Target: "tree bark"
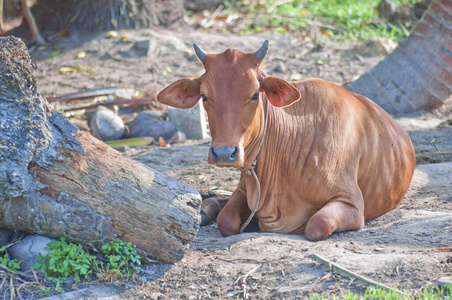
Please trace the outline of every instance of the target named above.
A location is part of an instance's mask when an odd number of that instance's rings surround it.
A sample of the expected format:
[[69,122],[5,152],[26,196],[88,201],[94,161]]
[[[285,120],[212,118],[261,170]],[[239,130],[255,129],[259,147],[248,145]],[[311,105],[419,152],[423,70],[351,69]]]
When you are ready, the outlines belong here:
[[169,26],[175,23],[183,22],[184,11],[183,0],[72,0],[40,0],[32,7],[32,11],[39,29],[44,36],[54,35],[63,36],[79,33],[97,33],[109,30],[149,28],[156,25],[162,25]]
[[166,262],[175,262],[182,258],[190,242],[195,238],[200,224],[199,212],[201,201],[200,194],[179,181],[159,173],[140,163],[126,157],[87,133],[80,132],[60,113],[50,110],[46,101],[38,94],[31,60],[23,43],[17,37],[0,38],[0,227],[31,232],[58,238],[64,236],[69,240],[99,248],[106,242],[115,239],[133,243],[148,257]]
[[376,66],[347,87],[350,90],[364,95],[373,100],[389,113],[399,115],[427,112],[450,113],[452,107],[452,0],[433,0],[429,7],[410,35],[389,55]]
[[27,0],[20,0],[23,15],[27,22],[29,28],[32,34],[33,38],[37,43],[41,45],[45,44],[45,40],[42,37],[39,31],[32,13],[28,5]]

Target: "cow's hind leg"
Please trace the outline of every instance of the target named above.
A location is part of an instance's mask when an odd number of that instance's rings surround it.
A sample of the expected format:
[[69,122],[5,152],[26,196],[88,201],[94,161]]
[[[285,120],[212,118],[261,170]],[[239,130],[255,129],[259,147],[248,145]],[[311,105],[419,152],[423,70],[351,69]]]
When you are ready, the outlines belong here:
[[205,226],[210,224],[219,213],[224,206],[225,206],[229,199],[230,198],[222,198],[214,197],[212,198],[208,198],[204,199],[201,205],[201,226]]
[[363,228],[364,224],[364,210],[362,196],[352,201],[345,199],[337,198],[330,201],[310,218],[306,226],[305,232],[305,236],[308,240],[315,241],[323,240],[334,232],[339,232],[349,230],[358,230]]

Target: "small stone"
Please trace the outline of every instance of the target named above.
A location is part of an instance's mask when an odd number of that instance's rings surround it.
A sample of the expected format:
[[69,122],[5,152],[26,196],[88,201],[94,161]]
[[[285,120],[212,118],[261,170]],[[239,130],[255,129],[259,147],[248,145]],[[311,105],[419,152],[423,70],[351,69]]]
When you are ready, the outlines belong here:
[[115,92],[115,97],[123,99],[127,99],[129,100],[133,99],[133,97],[138,95],[139,93],[134,89],[127,88],[123,89],[117,89]]
[[186,141],[186,137],[185,133],[181,131],[177,131],[176,134],[167,142],[174,143],[181,143]]
[[155,112],[146,111],[141,113],[136,117],[129,124],[128,122],[129,134],[133,137],[145,137],[150,136],[157,140],[160,136],[166,141],[171,140],[176,134],[178,130],[175,125],[171,122],[159,119],[157,116],[161,116],[161,113]]
[[444,277],[440,277],[442,278],[438,279],[438,284],[439,286],[448,287],[452,287],[452,276],[446,276]]
[[378,4],[377,9],[378,13],[381,19],[382,18],[388,20],[390,19],[392,14],[394,13],[396,9],[396,5],[392,2],[388,0],[383,0]]
[[302,79],[302,75],[298,73],[295,73],[291,75],[290,78],[291,81],[298,81]]
[[364,57],[377,56],[385,56],[391,53],[398,45],[397,43],[389,39],[381,37],[371,37],[362,41],[357,45],[353,48],[353,51],[360,55]]
[[51,242],[56,241],[55,239],[40,235],[28,235],[18,243],[10,247],[8,251],[12,259],[17,259],[18,262],[22,261],[20,264],[20,271],[26,271],[31,270],[34,263],[38,262],[39,254],[45,256],[50,252],[44,248]]
[[280,61],[271,69],[271,73],[285,73],[287,69],[284,63]]
[[185,133],[186,137],[190,139],[204,139],[209,137],[207,131],[207,119],[205,111],[203,106],[199,101],[195,106],[189,109],[181,109],[170,107],[168,107],[168,113],[170,121],[181,131]]
[[102,108],[104,109],[98,109],[93,115],[89,123],[90,127],[90,132],[96,137],[104,141],[115,140],[119,139],[123,136],[124,132],[124,125],[121,118],[112,111],[108,109]]

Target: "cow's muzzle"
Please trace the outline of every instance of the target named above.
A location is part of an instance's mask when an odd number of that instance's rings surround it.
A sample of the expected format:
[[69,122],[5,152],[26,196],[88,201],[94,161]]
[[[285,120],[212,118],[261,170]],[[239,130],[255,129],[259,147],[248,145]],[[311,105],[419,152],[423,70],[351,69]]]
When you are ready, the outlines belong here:
[[238,147],[220,147],[216,148],[212,146],[210,152],[211,156],[211,157],[215,164],[224,165],[233,165],[236,161],[239,154],[239,150]]

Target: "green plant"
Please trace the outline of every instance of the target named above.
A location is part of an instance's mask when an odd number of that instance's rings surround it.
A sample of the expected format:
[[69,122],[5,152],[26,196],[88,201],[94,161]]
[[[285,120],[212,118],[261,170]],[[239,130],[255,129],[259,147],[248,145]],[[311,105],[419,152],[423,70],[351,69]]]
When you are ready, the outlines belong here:
[[[102,251],[107,261],[106,265],[98,260],[83,249],[79,244],[67,243],[63,236],[59,241],[49,243],[46,249],[50,252],[45,256],[39,254],[38,262],[33,265],[33,269],[39,269],[45,274],[48,279],[56,284],[55,290],[58,292],[63,292],[62,284],[66,278],[73,277],[76,282],[80,282],[82,278],[88,278],[90,274],[94,273],[100,279],[104,281],[111,282],[124,279],[125,274],[128,280],[132,272],[138,270],[141,263],[140,258],[135,247],[130,242],[126,243],[118,241],[112,241],[102,247]],[[50,293],[50,288],[46,287],[40,287],[44,295]]]
[[[423,289],[415,295],[411,295],[405,292],[401,293],[394,290],[389,290],[384,288],[376,287],[368,287],[362,295],[354,293],[349,290],[344,291],[339,288],[340,294],[339,296],[333,296],[333,300],[359,300],[363,299],[368,300],[433,300],[448,300],[452,299],[452,287],[448,287],[437,287],[431,288],[427,287]],[[330,299],[318,294],[314,294],[305,299],[312,300],[323,300]]]
[[[6,253],[2,256],[0,256],[0,264],[4,270],[5,269],[8,272],[12,274],[16,273],[17,271],[20,267],[19,263],[17,263],[17,259],[10,260],[8,254]],[[0,248],[0,253],[2,253],[6,251],[6,246],[4,246]]]
[[[236,15],[245,12],[247,22],[244,22],[244,26],[237,26],[242,34],[252,34],[256,32],[272,30],[277,33],[288,33],[297,36],[301,33],[309,33],[312,28],[318,28],[323,35],[334,39],[360,40],[372,36],[381,36],[396,40],[400,40],[409,34],[409,30],[412,25],[399,22],[392,24],[379,18],[376,8],[381,0],[364,0],[360,1],[338,0],[300,0],[284,1],[274,0],[262,1],[238,0],[236,1],[226,1],[224,11],[225,15]],[[395,4],[400,7],[406,4],[414,4],[417,0],[393,0]]]
[[56,284],[56,289],[58,292],[62,292],[61,284],[68,277],[74,277],[76,282],[80,282],[82,276],[86,278],[93,272],[91,268],[94,257],[89,254],[79,245],[71,243],[66,243],[65,238],[63,237],[58,241],[49,243],[45,249],[50,251],[48,255],[44,256],[39,254],[38,262],[33,265],[33,269],[39,269],[48,276],[46,277]]
[[127,274],[127,277],[129,277],[131,273],[139,269],[141,262],[140,260],[141,256],[139,256],[136,249],[131,242],[126,243],[124,242],[114,240],[109,243],[102,246],[102,252],[106,258],[108,262],[107,266],[107,270],[118,270],[122,274]]
[[94,262],[95,273],[98,278],[102,281],[111,283],[115,282],[124,278],[124,276],[119,269],[114,268],[108,264],[107,265],[97,261]]
[[51,289],[50,287],[40,286],[41,294],[42,296],[46,296],[50,293]]

